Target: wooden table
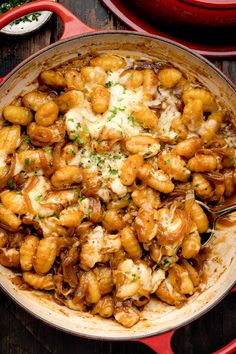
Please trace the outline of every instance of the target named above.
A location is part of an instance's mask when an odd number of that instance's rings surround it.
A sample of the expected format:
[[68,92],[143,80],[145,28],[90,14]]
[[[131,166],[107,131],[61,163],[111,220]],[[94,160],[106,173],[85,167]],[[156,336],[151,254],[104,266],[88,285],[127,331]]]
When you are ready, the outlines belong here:
[[[42,354],[46,353],[65,354],[75,353],[92,354],[120,353],[125,354],[151,354],[152,350],[142,344],[129,342],[117,343],[87,340],[71,336],[49,327],[32,317],[13,302],[4,293],[0,292],[0,354]],[[177,331],[172,340],[172,348],[176,354],[208,354],[227,344],[235,337],[236,319],[236,308],[235,295],[231,294],[207,314],[193,323]],[[58,39],[63,31],[62,26],[57,17],[53,16],[49,22],[41,29],[35,33],[24,37],[12,37],[0,36],[0,77],[5,75],[18,63],[31,54]],[[95,28],[110,29],[117,28],[121,29],[126,28],[115,18],[96,0],[63,0],[62,3],[87,24]],[[218,60],[213,62],[236,83],[236,59],[232,60]]]

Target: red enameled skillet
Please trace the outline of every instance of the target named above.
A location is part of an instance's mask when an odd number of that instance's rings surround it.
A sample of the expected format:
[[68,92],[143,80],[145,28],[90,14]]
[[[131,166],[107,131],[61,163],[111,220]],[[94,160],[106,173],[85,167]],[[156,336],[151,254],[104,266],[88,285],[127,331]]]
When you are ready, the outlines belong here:
[[[176,329],[200,317],[223,299],[229,292],[235,284],[236,265],[236,226],[234,225],[222,231],[216,232],[209,245],[209,261],[207,265],[207,280],[201,292],[192,296],[183,308],[174,308],[156,301],[150,302],[143,312],[143,320],[130,329],[124,328],[112,320],[105,320],[86,313],[79,313],[60,306],[44,297],[32,292],[20,291],[12,283],[10,279],[12,274],[10,270],[0,266],[0,283],[3,290],[17,303],[33,315],[48,324],[73,335],[94,339],[121,341],[133,340],[145,343],[158,353],[165,354],[173,353],[171,349],[171,337]],[[130,53],[144,57],[171,61],[184,72],[187,72],[195,76],[218,97],[220,97],[223,104],[236,115],[236,89],[230,81],[213,65],[205,59],[189,49],[171,41],[156,36],[128,31],[97,31],[86,26],[61,4],[48,1],[36,1],[13,9],[0,17],[0,29],[15,19],[32,12],[44,10],[52,11],[59,15],[64,24],[64,32],[60,40],[26,59],[0,81],[0,114],[4,106],[9,103],[19,94],[32,90],[32,83],[43,68],[51,68],[81,54],[85,54],[92,51],[97,53],[112,52],[125,54]],[[227,354],[236,352],[236,338],[228,345],[215,353]],[[216,264],[215,258],[222,260]]]

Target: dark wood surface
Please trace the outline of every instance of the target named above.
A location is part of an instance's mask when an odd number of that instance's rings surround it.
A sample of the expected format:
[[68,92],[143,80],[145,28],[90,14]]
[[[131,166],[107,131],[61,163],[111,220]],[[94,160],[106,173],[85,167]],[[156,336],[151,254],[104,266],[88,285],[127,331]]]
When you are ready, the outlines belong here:
[[[154,352],[143,344],[131,342],[110,342],[94,341],[75,337],[61,332],[44,324],[27,313],[18,306],[0,290],[0,354],[42,354],[46,353],[65,354],[75,353],[90,354],[134,354],[150,354]],[[236,332],[236,311],[235,294],[230,294],[219,304],[200,319],[177,331],[172,340],[172,348],[176,354],[209,354],[234,339]],[[12,37],[0,35],[0,77],[5,75],[18,63],[29,55],[58,39],[62,32],[63,27],[58,18],[54,15],[48,23],[36,33],[23,37]],[[83,21],[92,27],[100,29],[126,28],[117,20],[102,6],[98,0],[62,0],[61,2]],[[213,61],[226,75],[236,82],[236,58],[229,60],[217,60]]]

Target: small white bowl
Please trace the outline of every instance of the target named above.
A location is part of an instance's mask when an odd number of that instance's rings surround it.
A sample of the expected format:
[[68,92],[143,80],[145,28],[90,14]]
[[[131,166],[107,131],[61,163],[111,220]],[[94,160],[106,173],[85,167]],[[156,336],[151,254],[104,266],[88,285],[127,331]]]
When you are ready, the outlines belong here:
[[[16,20],[12,22],[3,28],[0,32],[9,35],[24,35],[32,32],[35,31],[44,25],[51,17],[53,13],[49,11],[39,11],[26,15],[31,21],[32,22],[27,21],[23,22],[23,21],[18,22],[20,23],[15,23]],[[36,16],[38,18],[33,20],[32,20],[32,16]],[[55,2],[58,0],[50,0]],[[21,17],[24,18],[25,16]]]

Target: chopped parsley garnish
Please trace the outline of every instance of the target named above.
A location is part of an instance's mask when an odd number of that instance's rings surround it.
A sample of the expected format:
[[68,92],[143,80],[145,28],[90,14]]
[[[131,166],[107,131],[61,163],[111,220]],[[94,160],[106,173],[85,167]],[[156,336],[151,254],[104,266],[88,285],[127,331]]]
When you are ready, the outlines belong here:
[[34,200],[36,201],[40,201],[42,199],[42,195],[39,195],[35,197]]
[[164,160],[164,165],[168,165],[166,164],[170,163],[170,160]]
[[112,120],[116,115],[118,112],[121,112],[125,110],[125,108],[115,107],[115,106],[110,110],[111,114],[108,118],[108,121]]
[[88,133],[89,133],[89,131],[87,127],[83,127],[83,132]]
[[107,71],[108,76],[111,76],[113,72],[112,70],[108,70],[108,73]]
[[24,137],[24,142],[29,143],[31,142],[30,138],[27,136]]
[[133,79],[134,77],[134,73],[132,73],[129,75],[129,79]]
[[88,209],[88,215],[90,215],[94,212],[93,211],[92,209]]
[[129,115],[128,117],[128,121],[132,124],[133,127],[134,125],[134,119],[133,115]]
[[149,169],[149,173],[153,175],[155,175],[155,171],[151,169],[150,171]]
[[236,160],[235,156],[232,160],[233,167],[234,166],[236,166]]
[[58,217],[60,215],[56,213],[52,213],[54,214],[50,215],[50,217]]
[[122,94],[123,93],[124,95],[127,91],[127,87],[126,89],[124,86]]
[[68,121],[73,122],[74,122],[74,118],[69,118]]
[[[84,140],[83,139],[79,139],[78,142],[79,145],[83,145],[84,144]],[[82,153],[82,152],[81,151],[81,153]]]
[[76,126],[77,130],[79,128],[81,128],[81,124],[79,123],[77,123]]
[[50,147],[46,147],[42,149],[44,150],[43,151],[47,153],[51,153],[51,148]]
[[177,136],[176,134],[174,138],[176,141],[179,137],[178,133]]
[[[13,24],[17,25],[18,24],[22,22],[25,23],[25,22],[29,22],[38,21],[38,17],[42,16],[40,12],[35,12],[37,13],[34,13],[30,15],[26,15],[20,18],[13,21]],[[28,2],[27,0],[26,2]]]
[[13,189],[14,187],[14,183],[12,179],[11,179],[7,181],[7,184],[10,189]]
[[116,159],[121,159],[121,156],[119,155],[114,155],[113,158]]
[[98,159],[97,165],[100,169],[101,168],[104,162],[100,156],[97,156],[97,161]]
[[80,197],[80,201],[82,201],[86,199],[87,197],[83,195],[81,196]]
[[166,266],[170,263],[168,259],[164,259],[162,262],[164,267],[165,266]]
[[18,195],[22,195],[22,192],[21,191],[17,191],[16,194]]
[[105,83],[106,88],[107,87],[110,87],[114,85],[115,84],[111,81],[109,81]]
[[75,141],[77,140],[79,136],[78,137],[78,132],[75,132],[73,136],[73,137],[70,138],[70,140]]
[[28,166],[30,165],[30,159],[28,158],[26,158],[24,162],[25,165]]
[[45,216],[38,215],[37,214],[36,219],[39,219],[40,220],[45,218]]
[[110,165],[109,168],[109,173],[113,175],[114,175],[118,174],[118,170],[110,168],[112,167]]
[[132,282],[136,282],[137,278],[136,274],[132,274]]
[[3,126],[11,126],[11,123],[7,121],[6,120],[3,124]]

